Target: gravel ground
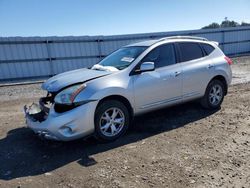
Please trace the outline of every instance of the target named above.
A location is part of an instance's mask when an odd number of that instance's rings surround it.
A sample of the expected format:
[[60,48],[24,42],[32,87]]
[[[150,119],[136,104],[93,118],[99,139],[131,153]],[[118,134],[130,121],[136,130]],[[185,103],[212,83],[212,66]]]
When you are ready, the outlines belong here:
[[250,187],[250,83],[243,83],[249,81],[250,69],[250,58],[245,57],[233,59],[236,63],[232,66],[234,75],[233,86],[231,86],[220,110],[214,111],[203,110],[197,103],[190,103],[153,112],[136,118],[127,135],[112,143],[101,144],[91,138],[87,140],[79,140],[65,143],[39,140],[25,125],[22,110],[23,105],[37,100],[46,93],[40,90],[40,84],[5,87],[0,88],[0,174],[0,187],[111,187],[246,187]]
[[250,82],[250,57],[248,56],[244,57],[236,58],[233,59],[234,63],[232,66],[233,78],[232,84],[236,84]]

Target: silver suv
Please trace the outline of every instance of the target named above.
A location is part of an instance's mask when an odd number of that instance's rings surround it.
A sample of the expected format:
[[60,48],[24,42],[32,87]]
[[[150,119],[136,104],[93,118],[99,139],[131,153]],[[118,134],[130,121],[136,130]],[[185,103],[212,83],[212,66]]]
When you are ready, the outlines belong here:
[[210,41],[204,38],[177,36],[142,42],[126,46],[114,52],[95,65],[91,68],[85,68],[62,73],[51,78],[42,84],[42,88],[48,92],[47,96],[40,99],[39,104],[34,104],[24,107],[27,125],[36,133],[44,138],[49,139],[66,141],[76,139],[93,134],[99,139],[103,141],[111,141],[116,139],[125,133],[131,123],[133,116],[177,104],[193,100],[200,99],[202,106],[209,109],[214,109],[220,107],[232,78],[231,67],[232,61],[222,53],[216,42]]

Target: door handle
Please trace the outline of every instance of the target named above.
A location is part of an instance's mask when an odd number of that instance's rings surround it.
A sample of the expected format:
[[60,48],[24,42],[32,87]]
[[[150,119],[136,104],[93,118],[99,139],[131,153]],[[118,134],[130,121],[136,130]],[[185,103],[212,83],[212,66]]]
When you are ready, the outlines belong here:
[[179,76],[181,73],[181,71],[176,71],[175,73],[175,77]]
[[209,64],[208,67],[208,69],[213,68],[215,66],[211,64]]

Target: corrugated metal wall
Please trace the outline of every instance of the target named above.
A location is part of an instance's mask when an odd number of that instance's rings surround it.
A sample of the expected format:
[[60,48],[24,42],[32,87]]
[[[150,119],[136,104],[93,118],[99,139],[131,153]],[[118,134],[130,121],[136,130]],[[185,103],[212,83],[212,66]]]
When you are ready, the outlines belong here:
[[107,36],[95,36],[91,37],[87,36],[79,37],[18,37],[0,38],[0,81],[20,79],[28,78],[47,77],[63,72],[74,69],[91,66],[113,51],[125,45],[139,41],[177,35],[188,35],[199,36],[207,38],[210,40],[218,41],[222,50],[228,55],[238,55],[250,52],[250,27],[239,27],[235,28],[218,29],[204,30],[194,30],[186,31],[168,32],[139,34],[125,35]]

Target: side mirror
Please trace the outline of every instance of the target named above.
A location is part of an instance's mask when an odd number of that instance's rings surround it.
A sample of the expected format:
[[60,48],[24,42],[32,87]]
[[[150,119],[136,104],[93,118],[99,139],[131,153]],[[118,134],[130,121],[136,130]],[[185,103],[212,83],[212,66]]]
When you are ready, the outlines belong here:
[[155,67],[154,62],[145,62],[140,65],[140,70],[138,71],[143,72],[151,71],[155,70]]

